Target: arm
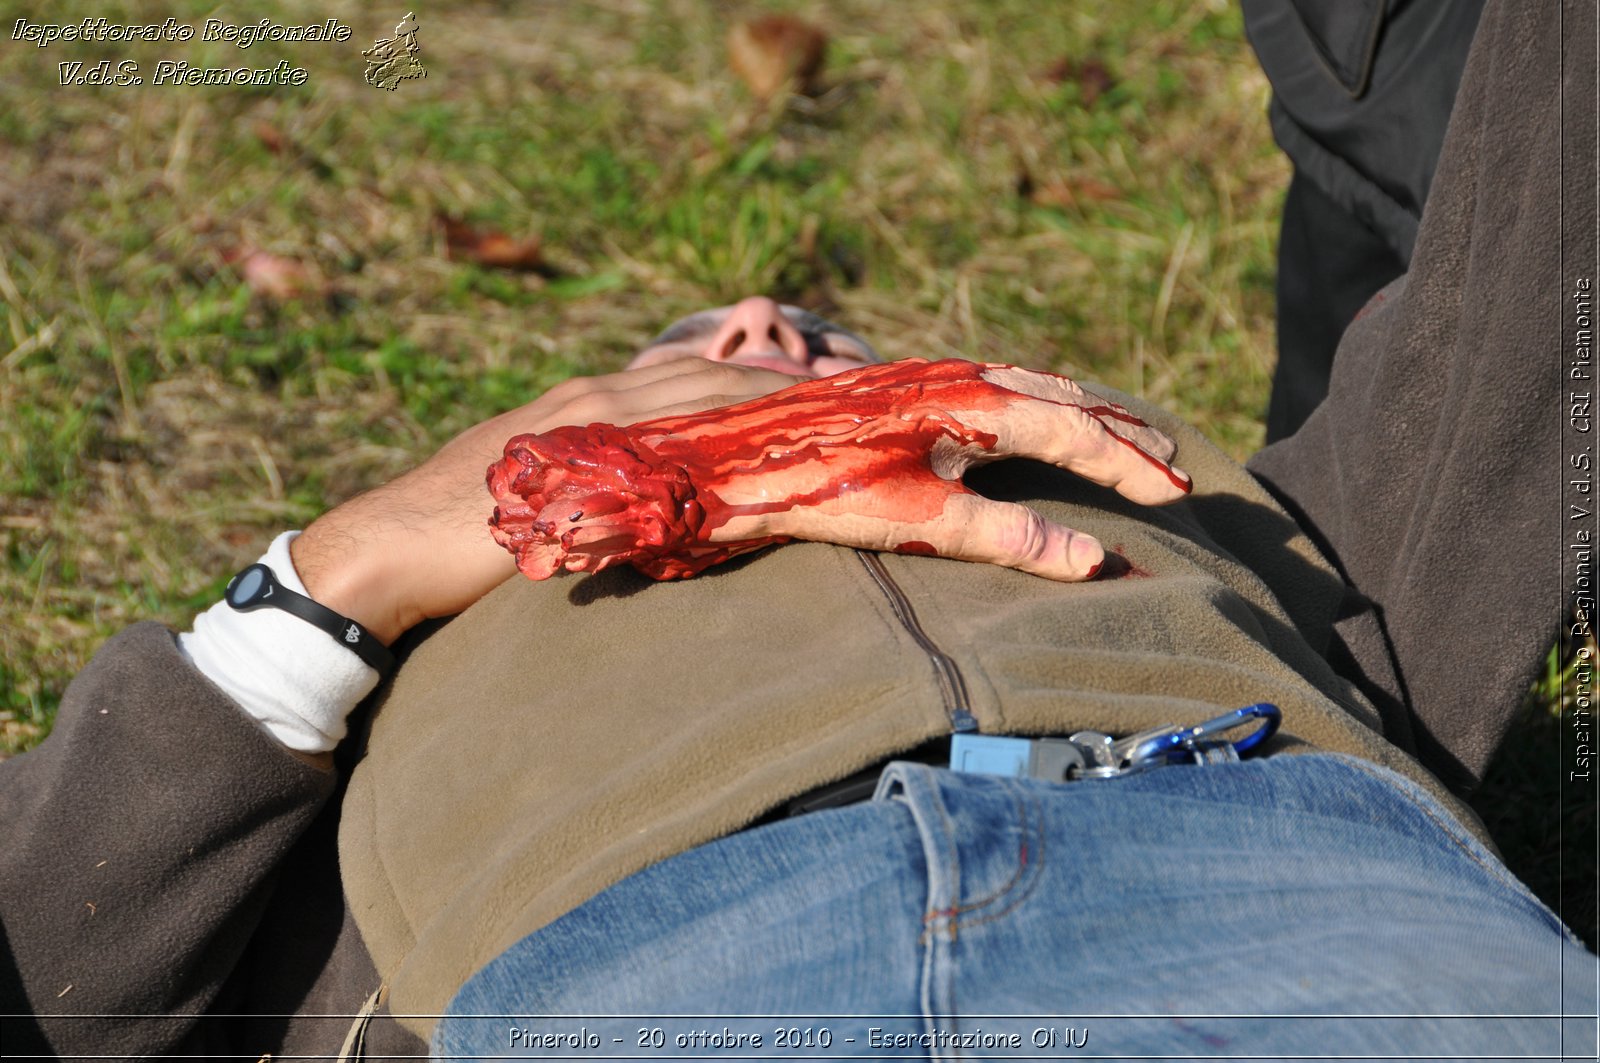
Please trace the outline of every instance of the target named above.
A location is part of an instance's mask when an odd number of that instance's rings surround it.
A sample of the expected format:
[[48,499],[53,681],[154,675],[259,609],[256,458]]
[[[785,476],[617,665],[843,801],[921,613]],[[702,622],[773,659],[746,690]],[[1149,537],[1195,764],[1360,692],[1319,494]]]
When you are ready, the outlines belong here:
[[[287,751],[181,657],[170,631],[143,623],[110,640],[68,688],[50,739],[31,753],[0,764],[0,914],[5,942],[0,961],[0,1011],[37,1017],[5,1020],[7,1052],[146,1054],[177,1045],[193,1023],[181,1014],[203,1012],[237,960],[266,900],[272,869],[332,791],[334,778],[327,766]],[[144,1020],[59,1017],[98,1014],[174,1016]]]
[[512,436],[592,423],[627,424],[662,417],[696,413],[756,398],[789,386],[795,378],[772,371],[688,358],[595,378],[573,378],[524,406],[481,423],[457,436],[429,461],[391,483],[352,500],[316,521],[292,544],[293,561],[312,597],[359,622],[387,643],[422,620],[456,614],[517,571],[510,557],[495,544],[484,524],[493,506],[483,486],[485,468],[500,457],[505,441]]
[[[336,786],[329,755],[296,752],[255,720],[274,726],[275,709],[242,705],[202,673],[227,653],[190,663],[165,627],[144,623],[110,640],[69,687],[50,738],[36,750],[0,764],[0,1011],[18,1016],[5,1022],[5,1050],[46,1054],[157,1054],[177,1048],[237,964],[274,886],[275,870]],[[737,402],[792,382],[780,374],[693,362],[571,383],[462,435],[418,470],[326,514],[295,541],[294,560],[308,593],[392,640],[418,619],[459,611],[515,569],[488,537],[482,471],[509,433],[595,417],[627,420]],[[295,660],[277,662],[285,683],[295,683]],[[98,1015],[147,1015],[149,1019],[102,1019]],[[376,498],[387,518],[370,521]],[[344,694],[326,690],[307,696],[340,699]]]

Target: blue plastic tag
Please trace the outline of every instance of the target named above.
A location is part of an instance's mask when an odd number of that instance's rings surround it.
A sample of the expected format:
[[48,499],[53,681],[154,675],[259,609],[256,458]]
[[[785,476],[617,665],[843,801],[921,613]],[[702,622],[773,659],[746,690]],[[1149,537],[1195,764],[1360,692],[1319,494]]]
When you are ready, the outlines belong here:
[[1026,777],[1029,773],[1033,741],[1027,738],[958,733],[952,736],[950,766],[955,771],[1013,777]]

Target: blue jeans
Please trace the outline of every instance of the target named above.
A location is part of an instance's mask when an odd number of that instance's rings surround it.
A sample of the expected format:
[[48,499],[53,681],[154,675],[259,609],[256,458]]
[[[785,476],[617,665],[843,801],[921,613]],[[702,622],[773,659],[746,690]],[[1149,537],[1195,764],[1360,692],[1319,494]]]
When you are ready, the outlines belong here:
[[680,855],[628,878],[508,950],[464,984],[436,1029],[433,1051],[441,1057],[1064,1058],[1074,1056],[1467,1056],[1594,1053],[1597,961],[1499,862],[1414,784],[1353,758],[1305,754],[1223,765],[1172,767],[1120,779],[1056,784],[955,773],[902,762],[888,767],[873,801],[748,830]]

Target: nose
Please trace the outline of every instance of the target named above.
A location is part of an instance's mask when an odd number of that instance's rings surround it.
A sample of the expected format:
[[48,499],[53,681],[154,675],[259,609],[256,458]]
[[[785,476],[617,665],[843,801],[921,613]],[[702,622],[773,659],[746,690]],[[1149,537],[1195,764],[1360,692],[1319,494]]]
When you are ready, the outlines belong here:
[[803,336],[784,316],[778,303],[768,297],[754,296],[745,299],[735,305],[712,339],[705,356],[713,361],[733,361],[743,356],[778,355],[792,361],[803,370],[809,363],[807,344]]

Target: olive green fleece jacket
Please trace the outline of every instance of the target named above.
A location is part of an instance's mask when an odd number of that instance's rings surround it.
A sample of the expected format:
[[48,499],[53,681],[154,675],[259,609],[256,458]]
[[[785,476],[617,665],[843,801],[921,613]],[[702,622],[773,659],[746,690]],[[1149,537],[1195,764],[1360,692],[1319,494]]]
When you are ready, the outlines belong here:
[[[1195,722],[1258,700],[1277,703],[1285,719],[1275,750],[1314,748],[1354,754],[1409,774],[1475,826],[1471,814],[1384,736],[1379,713],[1323,660],[1344,582],[1248,473],[1187,426],[1145,402],[1113,395],[1179,442],[1178,460],[1197,485],[1188,500],[1154,510],[1036,462],[1005,462],[974,477],[984,494],[1031,504],[1049,518],[1095,535],[1132,564],[1120,577],[1062,584],[998,567],[931,558],[872,554],[812,543],[786,545],[686,581],[655,583],[629,570],[504,585],[415,649],[379,707],[344,803],[340,844],[346,896],[399,1016],[438,1014],[471,973],[517,940],[642,867],[745,826],[790,798],[972,724],[986,734],[1044,735],[1090,728],[1121,734],[1171,722]],[[400,1019],[424,1037],[431,1020]]]

